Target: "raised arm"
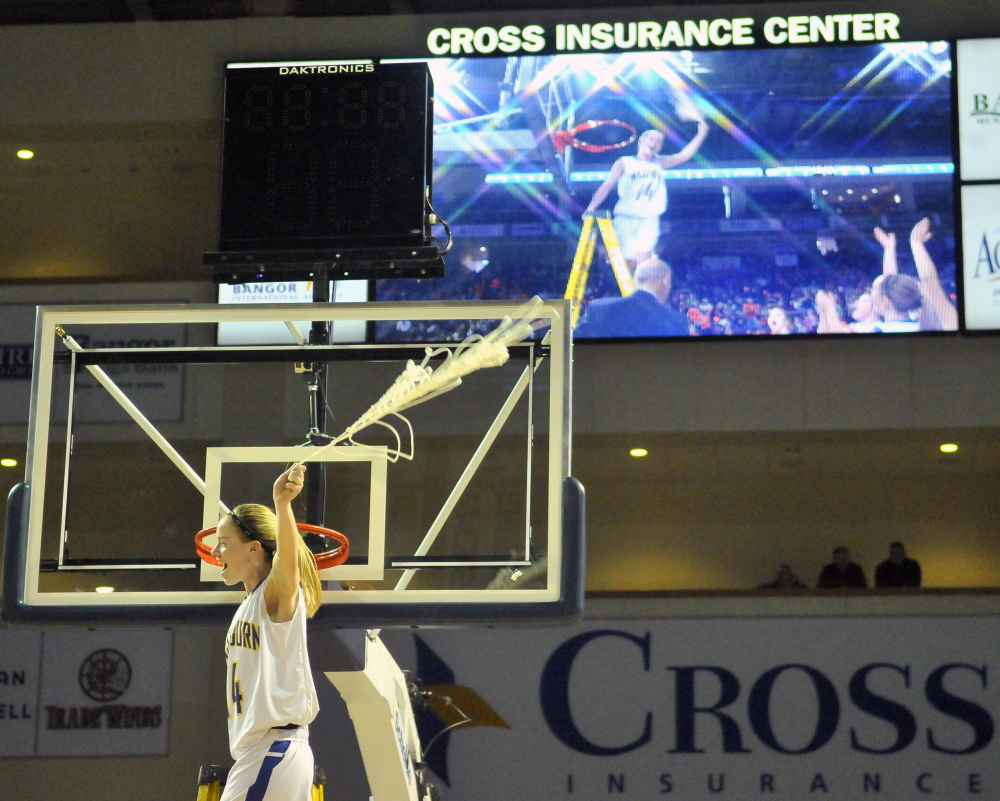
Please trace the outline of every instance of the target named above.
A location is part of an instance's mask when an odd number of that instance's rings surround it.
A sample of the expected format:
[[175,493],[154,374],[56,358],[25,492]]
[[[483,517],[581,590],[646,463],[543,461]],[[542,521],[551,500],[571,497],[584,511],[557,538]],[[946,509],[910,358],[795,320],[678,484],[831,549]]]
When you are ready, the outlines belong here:
[[838,312],[836,297],[833,293],[825,290],[821,290],[816,293],[815,305],[819,314],[819,322],[816,333],[845,333],[845,328]]
[[877,226],[874,230],[874,235],[876,239],[883,248],[883,275],[886,275],[898,273],[898,265],[896,251],[896,237],[894,233],[889,233]]
[[305,466],[297,463],[284,472],[274,484],[273,493],[277,523],[276,549],[272,559],[272,567],[265,588],[265,603],[269,614],[274,622],[286,622],[292,619],[298,600],[300,577],[297,559],[298,544],[300,536],[290,503],[303,489]]
[[615,162],[606,179],[596,191],[585,213],[592,213],[601,205],[610,192],[617,184],[623,174],[624,166],[624,161],[620,158]]
[[958,316],[955,308],[941,286],[937,269],[924,244],[932,237],[929,218],[924,218],[915,225],[911,232],[910,239],[911,249],[920,282],[921,290],[925,301],[937,316],[943,330],[958,330]]
[[672,155],[658,157],[659,164],[664,168],[670,168],[683,163],[691,159],[697,152],[707,136],[709,132],[709,126],[707,122],[703,120],[698,122],[698,131],[694,138],[680,151]]

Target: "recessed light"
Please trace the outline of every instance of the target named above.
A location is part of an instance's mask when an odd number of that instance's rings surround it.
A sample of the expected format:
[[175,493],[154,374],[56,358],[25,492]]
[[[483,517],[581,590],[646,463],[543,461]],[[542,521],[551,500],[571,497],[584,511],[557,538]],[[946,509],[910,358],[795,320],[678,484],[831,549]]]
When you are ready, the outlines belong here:
[[22,149],[16,152],[17,157],[23,160],[27,160],[32,159],[35,155],[33,151],[26,149]]
[[648,450],[644,448],[640,448],[632,448],[629,452],[630,455],[637,458],[644,457],[648,455]]
[[115,588],[111,586],[100,586],[95,588],[95,592],[102,594],[109,594],[114,592]]
[[12,468],[18,466],[18,460],[11,458],[4,458],[0,460],[0,466]]
[[959,448],[957,444],[951,443],[946,443],[941,445],[940,446],[940,451],[944,453],[953,453],[957,452]]

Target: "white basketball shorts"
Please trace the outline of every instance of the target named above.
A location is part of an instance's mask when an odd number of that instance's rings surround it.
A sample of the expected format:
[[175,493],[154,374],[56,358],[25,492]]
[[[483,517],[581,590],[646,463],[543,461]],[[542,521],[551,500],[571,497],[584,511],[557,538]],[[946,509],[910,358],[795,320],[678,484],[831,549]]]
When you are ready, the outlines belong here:
[[272,729],[260,742],[238,758],[229,773],[227,781],[221,796],[221,801],[310,801],[314,772],[314,758],[307,739],[296,739],[296,731],[278,730]]
[[629,260],[634,260],[638,254],[647,253],[653,255],[660,235],[660,217],[631,217],[617,214],[614,219],[614,228],[624,257]]

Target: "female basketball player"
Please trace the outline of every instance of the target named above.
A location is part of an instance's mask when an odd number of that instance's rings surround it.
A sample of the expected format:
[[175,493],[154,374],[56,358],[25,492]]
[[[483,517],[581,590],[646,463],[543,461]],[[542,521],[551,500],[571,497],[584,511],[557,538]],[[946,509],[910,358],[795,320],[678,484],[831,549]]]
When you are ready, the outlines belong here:
[[631,272],[635,272],[637,265],[655,255],[660,233],[660,217],[668,207],[664,171],[690,160],[698,151],[709,132],[708,123],[698,115],[697,135],[680,151],[666,157],[659,154],[665,140],[664,134],[657,130],[647,130],[638,139],[636,156],[623,156],[614,163],[605,180],[596,191],[584,214],[593,213],[601,204],[613,188],[617,188],[618,200],[614,209],[614,227],[622,252]]
[[314,771],[313,755],[308,743],[308,726],[319,710],[306,644],[306,618],[318,609],[321,589],[314,560],[297,529],[290,502],[302,491],[305,467],[299,463],[283,473],[273,485],[275,512],[258,504],[242,504],[223,517],[217,528],[218,542],[211,553],[223,564],[222,577],[227,586],[243,583],[246,593],[229,629],[226,646],[230,752],[236,761],[228,776],[221,801],[309,801]]

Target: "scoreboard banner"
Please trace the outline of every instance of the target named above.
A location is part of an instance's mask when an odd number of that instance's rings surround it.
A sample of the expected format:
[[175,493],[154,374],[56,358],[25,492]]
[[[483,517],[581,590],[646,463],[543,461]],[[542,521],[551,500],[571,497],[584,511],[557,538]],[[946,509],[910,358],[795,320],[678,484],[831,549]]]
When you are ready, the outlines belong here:
[[781,46],[800,44],[835,43],[870,43],[900,39],[900,16],[890,12],[864,12],[758,17],[745,16],[684,19],[657,18],[632,21],[608,21],[517,26],[435,27],[427,34],[427,51],[436,56],[451,55],[528,54],[577,51],[636,50],[657,50],[663,48]]

